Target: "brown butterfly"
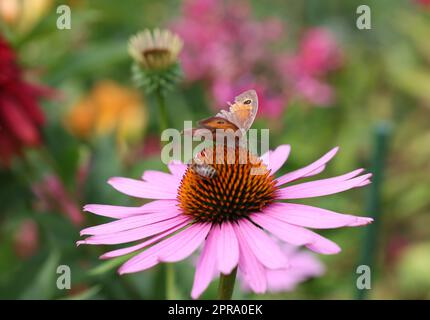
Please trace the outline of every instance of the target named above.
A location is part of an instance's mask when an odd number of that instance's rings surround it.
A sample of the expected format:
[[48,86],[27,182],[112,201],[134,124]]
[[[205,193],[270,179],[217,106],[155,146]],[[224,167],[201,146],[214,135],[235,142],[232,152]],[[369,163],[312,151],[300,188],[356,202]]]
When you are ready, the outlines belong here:
[[239,135],[242,136],[248,131],[255,119],[258,109],[258,99],[255,90],[249,90],[235,97],[234,103],[228,103],[230,107],[229,111],[222,110],[214,116],[206,119],[200,120],[198,123],[198,127],[184,132],[190,134],[190,133],[194,136],[202,135],[205,131],[199,129],[207,129],[212,133],[214,138],[216,137],[216,130],[226,130],[230,129],[235,132],[239,130]]
[[[230,107],[229,111],[222,110],[214,116],[200,121],[198,123],[198,128],[191,129],[190,132],[193,136],[198,136],[202,135],[209,130],[212,134],[213,140],[216,141],[217,130],[232,130],[238,138],[244,136],[251,126],[256,116],[258,109],[258,98],[255,90],[249,90],[235,97],[233,104],[229,103]],[[197,163],[194,158],[191,166],[198,174],[206,178],[212,178],[217,173],[210,165]]]

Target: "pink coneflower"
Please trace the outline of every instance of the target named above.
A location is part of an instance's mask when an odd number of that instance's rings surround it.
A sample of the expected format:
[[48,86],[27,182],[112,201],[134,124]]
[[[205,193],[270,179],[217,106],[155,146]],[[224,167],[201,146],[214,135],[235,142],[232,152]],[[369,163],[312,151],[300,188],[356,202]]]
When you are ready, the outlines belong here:
[[[145,171],[141,180],[118,177],[111,178],[108,182],[117,190],[130,196],[155,200],[140,207],[128,207],[92,204],[84,206],[86,211],[116,219],[112,222],[84,229],[80,234],[91,236],[77,243],[98,245],[127,243],[144,240],[132,246],[108,252],[102,255],[102,259],[112,258],[145,249],[120,266],[119,273],[124,274],[146,270],[162,262],[175,262],[185,259],[203,245],[197,265],[191,297],[198,298],[216,274],[233,275],[238,268],[247,284],[255,293],[264,293],[267,288],[266,270],[283,269],[288,262],[287,257],[269,233],[283,241],[298,246],[305,246],[315,252],[323,254],[335,254],[341,251],[337,244],[306,228],[322,229],[366,225],[373,219],[341,214],[324,209],[281,201],[329,195],[369,184],[371,174],[360,175],[364,169],[359,169],[337,177],[285,186],[302,178],[313,176],[323,171],[327,163],[336,153],[339,148],[334,148],[314,163],[276,178],[274,174],[282,167],[290,152],[290,145],[282,145],[259,158],[239,146],[235,150],[236,161],[232,164],[228,148],[207,149],[200,156],[201,163],[211,163],[218,173],[211,179],[203,178],[190,167],[180,162],[173,162],[168,165],[170,173],[155,171]],[[213,162],[215,156],[219,159],[227,159],[230,164]],[[243,158],[245,152],[249,163],[239,164],[238,160]],[[262,175],[251,174],[256,168]]]
[[[311,278],[322,276],[325,272],[325,268],[321,261],[313,253],[303,250],[299,250],[299,246],[294,246],[284,243],[281,247],[287,258],[288,262],[284,268],[278,269],[266,269],[267,291],[272,293],[292,291],[301,283]],[[246,282],[243,282],[242,287],[245,291],[249,291],[250,289]]]

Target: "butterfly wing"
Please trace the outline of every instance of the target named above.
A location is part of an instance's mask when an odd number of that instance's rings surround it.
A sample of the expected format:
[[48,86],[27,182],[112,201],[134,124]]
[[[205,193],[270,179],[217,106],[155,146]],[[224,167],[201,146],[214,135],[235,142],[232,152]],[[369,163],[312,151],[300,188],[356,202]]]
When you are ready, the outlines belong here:
[[226,130],[230,129],[234,131],[238,130],[239,128],[232,122],[223,117],[216,116],[201,120],[198,123],[199,127],[208,129],[212,130],[221,129]]
[[224,118],[236,125],[242,132],[248,131],[254,121],[258,110],[258,98],[256,92],[253,90],[249,90],[236,97],[234,103],[230,107],[229,111],[222,110],[215,116]]

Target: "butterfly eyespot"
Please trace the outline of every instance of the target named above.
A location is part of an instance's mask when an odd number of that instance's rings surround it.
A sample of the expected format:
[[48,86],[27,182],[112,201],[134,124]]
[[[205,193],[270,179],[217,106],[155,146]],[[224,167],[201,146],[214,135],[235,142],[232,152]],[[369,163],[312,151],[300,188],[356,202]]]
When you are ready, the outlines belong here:
[[248,105],[252,103],[252,100],[250,99],[248,99],[244,101],[244,104]]

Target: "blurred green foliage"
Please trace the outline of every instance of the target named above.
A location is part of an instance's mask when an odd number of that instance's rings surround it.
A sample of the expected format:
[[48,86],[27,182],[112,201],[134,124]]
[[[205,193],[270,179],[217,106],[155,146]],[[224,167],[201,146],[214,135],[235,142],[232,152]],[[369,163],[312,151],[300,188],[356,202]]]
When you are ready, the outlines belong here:
[[[119,175],[138,178],[145,169],[166,170],[159,160],[159,154],[145,154],[145,145],[150,137],[157,137],[157,111],[150,97],[144,97],[148,104],[150,121],[143,140],[118,153],[114,139],[109,136],[83,141],[71,135],[64,123],[64,117],[70,108],[101,79],[111,79],[131,87],[131,62],[126,49],[128,38],[142,28],[168,26],[180,13],[181,1],[120,1],[67,1],[72,9],[72,29],[59,31],[55,28],[57,2],[53,4],[34,26],[26,32],[18,32],[2,22],[2,30],[17,50],[22,65],[38,74],[43,82],[57,89],[62,95],[60,100],[45,102],[43,106],[49,120],[44,130],[45,144],[41,152],[30,150],[24,159],[16,160],[11,170],[0,171],[0,298],[25,299],[33,298],[50,299],[148,299],[162,296],[158,268],[141,273],[119,277],[116,272],[124,257],[105,262],[96,259],[106,248],[94,247],[75,247],[80,227],[71,223],[68,217],[56,209],[39,213],[35,208],[31,186],[50,174],[58,175],[68,192],[80,194],[74,198],[80,207],[86,203],[133,204],[139,203],[114,191],[106,182],[109,177]],[[256,128],[271,127],[271,147],[288,142],[292,147],[292,153],[283,173],[311,162],[335,145],[341,146],[341,151],[324,173],[324,177],[343,173],[358,167],[369,167],[373,142],[372,130],[381,121],[391,123],[393,130],[388,150],[382,194],[375,269],[369,298],[430,298],[430,228],[430,41],[430,8],[418,5],[418,1],[371,1],[372,29],[360,31],[355,27],[356,9],[361,1],[327,0],[285,1],[275,0],[269,5],[262,1],[251,1],[256,17],[277,16],[288,25],[288,36],[280,44],[293,48],[302,29],[312,26],[324,26],[334,31],[344,50],[345,65],[329,78],[338,98],[333,106],[325,108],[315,108],[300,102],[289,103],[281,117],[274,119],[261,118],[256,120]],[[322,232],[341,245],[343,251],[339,255],[321,257],[327,267],[327,275],[306,282],[290,293],[260,296],[235,291],[235,298],[315,299],[354,298],[356,270],[363,241],[364,227]],[[213,114],[203,84],[179,87],[169,95],[167,106],[173,128],[181,128],[184,120],[197,120]],[[357,190],[328,197],[312,199],[306,203],[341,212],[364,215],[366,190]],[[39,232],[38,248],[30,257],[19,257],[14,249],[19,224],[28,217],[36,221]],[[176,265],[177,283],[180,298],[189,298],[194,269],[188,260]],[[60,291],[55,286],[58,264],[70,265],[72,272],[72,291]],[[108,220],[85,213],[85,225],[91,225]],[[83,185],[77,179],[79,169],[87,165],[87,175]],[[213,283],[202,298],[215,298],[217,285]]]

